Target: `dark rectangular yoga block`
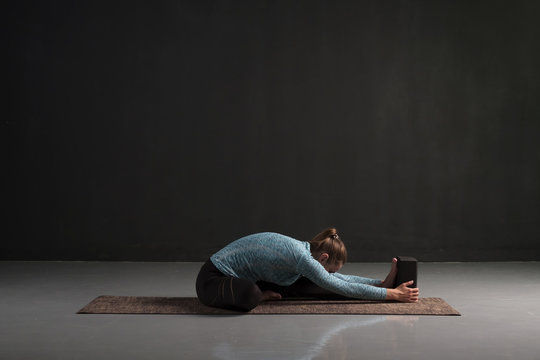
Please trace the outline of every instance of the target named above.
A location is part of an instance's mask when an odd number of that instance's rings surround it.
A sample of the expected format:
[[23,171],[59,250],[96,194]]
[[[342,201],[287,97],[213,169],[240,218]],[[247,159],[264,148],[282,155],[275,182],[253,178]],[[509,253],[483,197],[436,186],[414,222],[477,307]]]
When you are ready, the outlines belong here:
[[397,265],[398,271],[395,282],[394,287],[396,287],[407,281],[414,280],[413,285],[407,287],[413,288],[417,287],[417,261],[414,257],[402,256],[396,257],[398,261]]

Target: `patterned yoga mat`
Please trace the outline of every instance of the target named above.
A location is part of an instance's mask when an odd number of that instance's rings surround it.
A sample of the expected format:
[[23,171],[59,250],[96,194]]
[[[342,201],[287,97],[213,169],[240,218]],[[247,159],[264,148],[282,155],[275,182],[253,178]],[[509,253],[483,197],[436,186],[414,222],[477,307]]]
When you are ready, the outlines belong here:
[[347,300],[326,300],[288,299],[264,302],[248,313],[227,310],[205,306],[195,297],[150,297],[128,296],[111,296],[105,295],[96,298],[78,312],[80,314],[164,314],[207,315],[256,314],[327,314],[370,315],[429,315],[444,316],[449,315],[460,316],[459,312],[453,308],[441,298],[420,298],[418,303],[403,303],[387,301]]

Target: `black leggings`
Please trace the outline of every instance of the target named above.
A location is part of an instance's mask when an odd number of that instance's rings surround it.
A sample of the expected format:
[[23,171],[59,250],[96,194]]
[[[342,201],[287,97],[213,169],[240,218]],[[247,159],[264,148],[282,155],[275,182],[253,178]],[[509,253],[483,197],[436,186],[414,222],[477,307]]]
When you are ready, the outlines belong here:
[[198,298],[203,304],[214,307],[244,311],[249,311],[256,307],[261,301],[262,297],[262,291],[270,290],[279,293],[285,298],[300,298],[335,299],[348,299],[346,297],[333,293],[316,285],[307,278],[303,277],[290,286],[282,286],[267,282],[258,281],[256,284],[249,280],[227,276],[220,272],[209,259],[202,267],[198,275],[196,282],[196,290]]
[[258,305],[262,297],[262,292],[256,284],[246,279],[235,278],[227,276],[220,272],[209,259],[202,267],[198,275],[196,282],[196,290],[199,300],[206,305],[216,307],[244,311],[249,311]]

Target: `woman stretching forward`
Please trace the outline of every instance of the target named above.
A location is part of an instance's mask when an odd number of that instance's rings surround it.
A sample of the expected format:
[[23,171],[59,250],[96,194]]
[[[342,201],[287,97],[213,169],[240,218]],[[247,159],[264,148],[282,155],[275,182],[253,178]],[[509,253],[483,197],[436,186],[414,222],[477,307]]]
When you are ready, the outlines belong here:
[[403,302],[418,302],[419,288],[408,288],[414,281],[405,282],[392,290],[397,271],[397,259],[393,259],[390,272],[384,281],[337,273],[347,260],[347,252],[335,228],[327,228],[310,241],[303,242],[284,235],[268,232],[249,235],[233,242],[213,255],[202,267],[196,280],[196,289],[198,297],[203,304],[215,307],[245,311],[249,311],[263,301],[280,299],[284,297],[312,297],[330,299],[344,299],[348,298],[382,300],[395,300]]

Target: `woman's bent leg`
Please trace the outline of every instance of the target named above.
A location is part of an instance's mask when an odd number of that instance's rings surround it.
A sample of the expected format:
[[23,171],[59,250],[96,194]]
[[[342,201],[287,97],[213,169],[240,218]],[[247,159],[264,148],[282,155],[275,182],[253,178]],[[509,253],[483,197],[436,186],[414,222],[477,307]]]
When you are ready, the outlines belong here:
[[256,284],[248,280],[226,276],[217,269],[209,259],[201,269],[197,278],[196,285],[197,296],[203,304],[215,307],[245,311],[250,311],[259,304],[262,298],[262,292]]

